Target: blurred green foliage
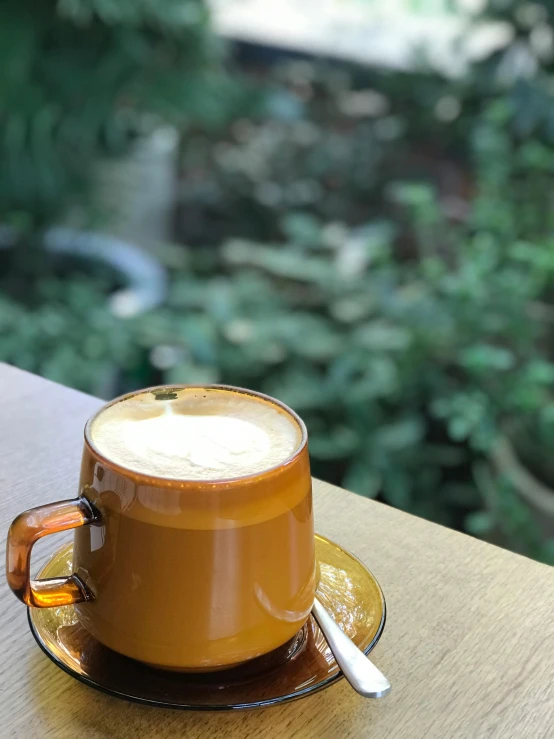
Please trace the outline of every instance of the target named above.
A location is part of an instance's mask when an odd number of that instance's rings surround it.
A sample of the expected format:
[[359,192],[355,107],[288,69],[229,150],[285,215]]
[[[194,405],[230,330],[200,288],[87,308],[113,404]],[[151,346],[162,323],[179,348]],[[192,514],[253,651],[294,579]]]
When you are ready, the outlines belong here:
[[[554,276],[551,242],[519,243],[505,250],[502,228],[498,236],[470,225],[449,228],[430,186],[397,183],[390,196],[401,201],[415,227],[420,259],[399,264],[394,253],[397,233],[390,222],[373,222],[360,229],[321,222],[308,213],[290,212],[281,226],[288,241],[272,245],[233,239],[216,251],[191,250],[176,274],[167,306],[140,321],[141,344],[150,350],[165,347],[160,357],[164,381],[225,382],[255,388],[285,400],[302,415],[308,425],[314,472],[358,492],[457,528],[462,528],[550,562],[553,548],[540,534],[527,507],[510,491],[512,503],[505,508],[482,489],[485,474],[494,474],[486,461],[504,426],[514,422],[535,424],[539,417],[545,422],[543,443],[552,436],[554,366],[545,347],[549,328],[539,311],[534,314]],[[473,210],[500,207],[478,192]],[[508,484],[494,482],[495,491]]]
[[[203,6],[193,0],[166,3],[62,0],[30,15],[8,3],[19,43],[28,60],[0,71],[0,82],[10,102],[0,114],[0,214],[4,222],[36,226],[67,210],[98,156],[123,150],[141,129],[144,112],[185,123],[176,246],[161,246],[157,255],[171,273],[169,294],[164,306],[132,319],[115,316],[106,298],[118,285],[115,277],[87,266],[55,264],[28,238],[0,253],[0,266],[7,265],[0,293],[0,358],[100,396],[155,382],[225,382],[260,389],[287,402],[307,420],[314,474],[358,492],[549,562],[554,562],[554,525],[521,494],[521,476],[505,451],[508,443],[525,468],[549,488],[554,488],[554,470],[548,460],[554,437],[554,257],[553,230],[550,62],[542,51],[525,74],[506,61],[521,42],[533,49],[532,30],[551,24],[549,6],[525,22],[508,47],[476,65],[465,79],[449,80],[426,73],[403,74],[297,61],[255,74],[266,98],[265,110],[254,114],[222,72],[218,46],[205,29]],[[503,14],[520,29],[519,5],[490,3],[489,11]]]
[[149,0],[5,0],[0,5],[0,219],[28,229],[54,220],[86,194],[95,164],[100,157],[124,152],[134,137],[163,120],[180,123],[200,121],[208,127],[219,124],[243,98],[239,86],[223,71],[221,43],[207,30],[207,13],[203,0],[165,0],[159,4]]
[[61,383],[101,395],[113,388],[117,369],[130,371],[138,361],[134,335],[125,323],[115,317],[108,308],[105,295],[99,285],[84,276],[80,278],[74,275],[70,281],[63,279],[49,279],[36,289],[38,303],[34,306],[25,305],[4,294],[0,294],[0,356],[3,360]]
[[270,79],[278,92],[269,120],[240,119],[223,139],[199,133],[184,150],[183,238],[217,244],[226,232],[242,235],[214,256],[192,250],[192,275],[179,284],[182,295],[173,305],[174,315],[187,314],[194,333],[179,343],[166,377],[178,382],[189,375],[252,386],[283,398],[307,418],[315,473],[349,488],[553,563],[553,525],[544,532],[537,521],[545,516],[523,500],[512,469],[496,465],[496,445],[507,438],[533,474],[554,488],[554,470],[546,462],[552,442],[554,371],[551,342],[554,253],[551,196],[553,154],[544,135],[521,136],[513,97],[493,81],[476,96],[467,80],[451,83],[435,78],[340,70],[295,61]]
[[263,240],[283,238],[282,219],[290,210],[301,209],[327,221],[339,221],[357,225],[391,211],[383,193],[386,181],[395,178],[448,177],[452,162],[463,157],[467,148],[469,109],[460,121],[442,117],[440,104],[458,85],[430,75],[367,70],[337,64],[294,61],[275,67],[262,81],[266,91],[266,109],[258,116],[241,115],[223,135],[198,129],[184,140],[179,216],[179,236],[188,243],[201,245],[216,243],[229,234]]

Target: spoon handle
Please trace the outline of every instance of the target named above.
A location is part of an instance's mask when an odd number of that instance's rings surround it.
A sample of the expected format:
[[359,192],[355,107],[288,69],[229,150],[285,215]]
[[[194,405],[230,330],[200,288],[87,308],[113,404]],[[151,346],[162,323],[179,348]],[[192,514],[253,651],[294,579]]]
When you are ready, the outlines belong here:
[[348,681],[357,692],[368,698],[380,698],[386,696],[391,691],[391,685],[389,681],[380,671],[342,630],[317,598],[315,598],[312,612],[326,639],[336,661]]

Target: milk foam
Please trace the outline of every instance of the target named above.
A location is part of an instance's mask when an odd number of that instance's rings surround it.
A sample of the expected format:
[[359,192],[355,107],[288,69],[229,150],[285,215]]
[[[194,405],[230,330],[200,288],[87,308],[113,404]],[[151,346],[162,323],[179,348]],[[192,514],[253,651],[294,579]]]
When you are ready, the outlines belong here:
[[91,424],[91,438],[100,453],[121,466],[153,476],[189,480],[211,480],[232,478],[262,472],[288,459],[300,445],[301,431],[297,423],[274,404],[229,390],[191,388],[177,391],[177,398],[157,400],[152,392],[142,393],[108,407]]

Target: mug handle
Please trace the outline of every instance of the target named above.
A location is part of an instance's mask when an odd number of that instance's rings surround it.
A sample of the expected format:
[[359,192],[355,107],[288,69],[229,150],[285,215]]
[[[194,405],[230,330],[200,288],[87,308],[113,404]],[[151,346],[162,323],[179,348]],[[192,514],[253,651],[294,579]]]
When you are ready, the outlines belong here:
[[18,515],[11,524],[7,537],[6,568],[7,581],[14,594],[28,606],[39,607],[47,607],[67,605],[94,599],[90,590],[75,573],[67,577],[31,580],[30,573],[31,550],[35,542],[43,536],[91,524],[100,521],[100,515],[84,496],[76,499],[58,502],[30,509]]

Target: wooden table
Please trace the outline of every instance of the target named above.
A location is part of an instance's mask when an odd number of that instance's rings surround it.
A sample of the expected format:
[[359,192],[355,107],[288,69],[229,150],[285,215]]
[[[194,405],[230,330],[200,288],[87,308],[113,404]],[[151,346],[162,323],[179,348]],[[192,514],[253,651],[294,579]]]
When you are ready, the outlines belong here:
[[[291,704],[254,712],[199,714],[157,709],[124,702],[82,685],[55,667],[38,649],[28,629],[24,606],[11,594],[2,577],[0,609],[2,636],[0,667],[2,698],[0,706],[0,737],[35,739],[53,737],[101,738],[251,737],[255,739],[282,737],[412,739],[475,739],[486,737],[543,739],[554,736],[554,573],[552,569],[317,481],[315,487],[317,531],[340,542],[369,564],[383,586],[388,604],[388,620],[384,635],[371,657],[392,680],[393,690],[389,698],[374,702],[359,698],[343,680],[327,690]],[[24,508],[76,495],[84,423],[100,404],[98,400],[4,365],[0,365],[1,412],[0,423],[0,461],[1,519],[4,536],[13,517]],[[68,534],[45,538],[36,546],[35,568]]]

